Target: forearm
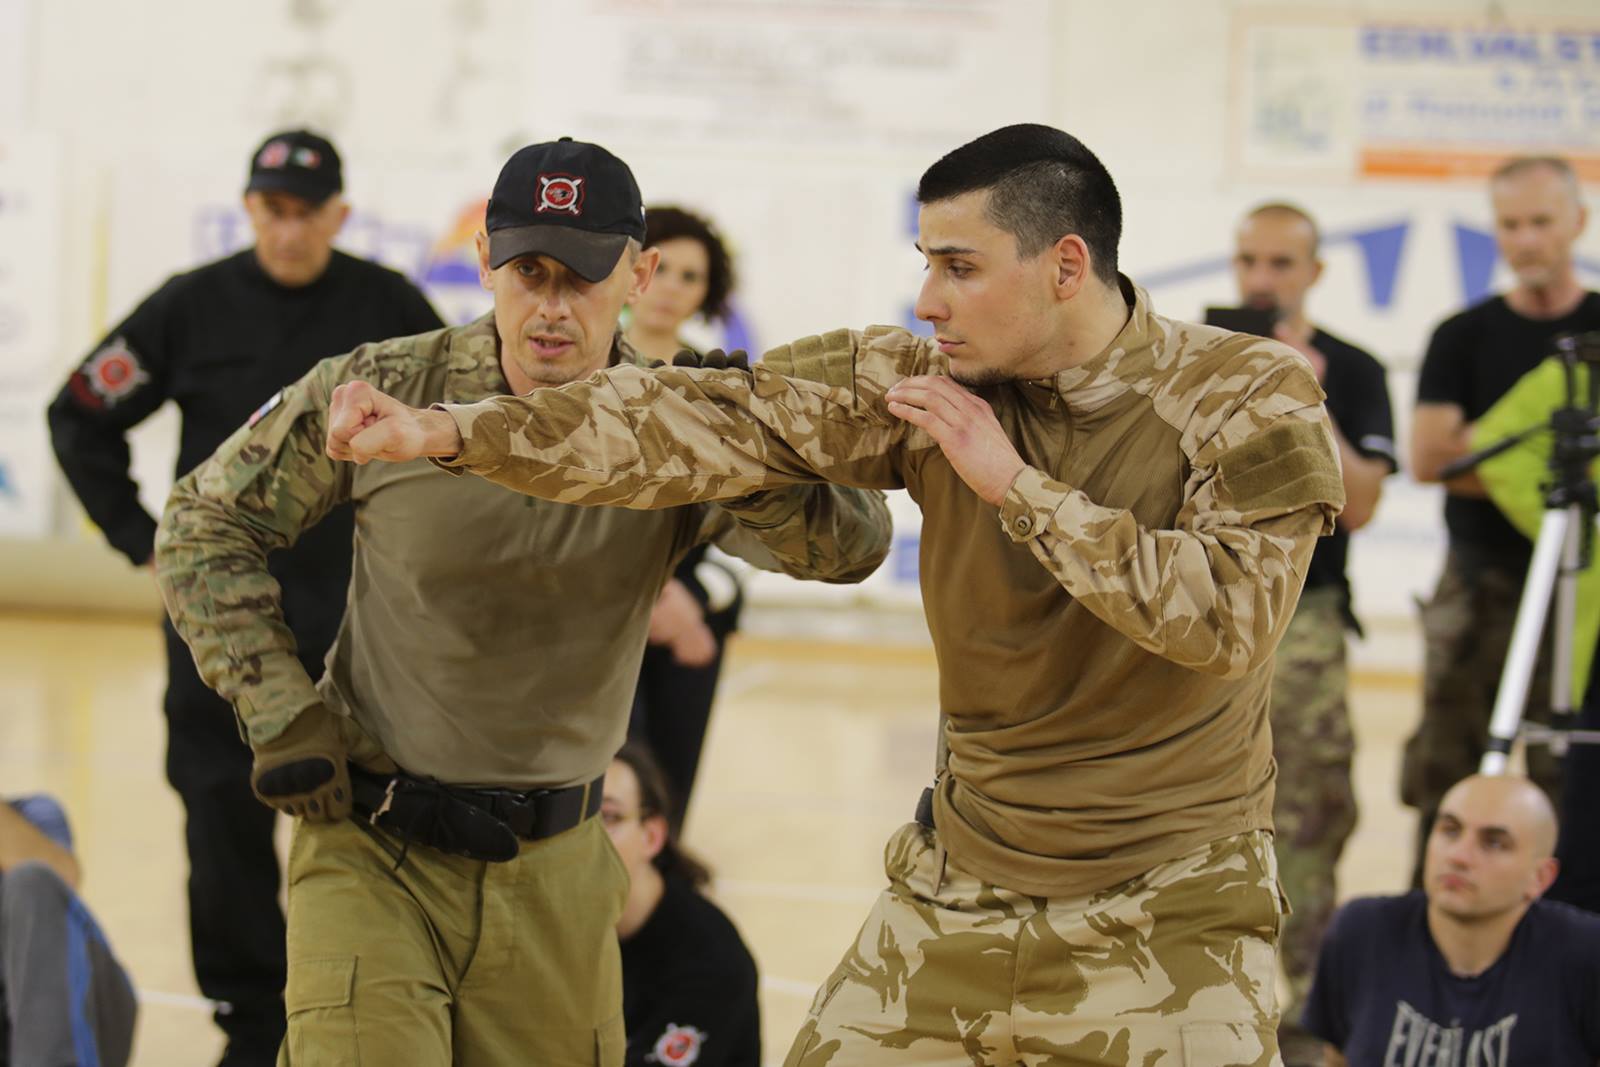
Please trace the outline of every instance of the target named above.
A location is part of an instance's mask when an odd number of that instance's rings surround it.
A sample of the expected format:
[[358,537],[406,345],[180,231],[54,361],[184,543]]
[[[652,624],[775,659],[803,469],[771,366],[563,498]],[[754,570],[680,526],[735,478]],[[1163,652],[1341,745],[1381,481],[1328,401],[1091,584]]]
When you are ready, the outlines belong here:
[[872,573],[887,556],[892,538],[892,523],[884,496],[878,492],[817,483],[766,491],[744,499],[724,502],[722,507],[770,551],[784,572],[798,578],[845,584],[859,582]]
[[122,435],[95,432],[95,427],[79,422],[75,412],[63,412],[52,408],[49,418],[53,446],[60,468],[88,517],[102,532],[110,544],[137,566],[150,561],[156,522],[139,500],[137,484],[129,474],[130,451]]
[[1332,431],[1339,451],[1343,486],[1345,491],[1345,505],[1338,521],[1340,527],[1347,531],[1355,531],[1370,522],[1380,500],[1383,482],[1392,470],[1387,462],[1364,455],[1355,448],[1335,425]]
[[850,391],[777,375],[757,366],[753,378],[741,372],[667,368],[652,372],[620,366],[590,381],[467,405],[443,406],[455,422],[463,444],[457,457],[440,465],[462,468],[518,492],[564,503],[651,508],[734,499],[779,486],[836,478],[860,485],[888,488],[899,484],[887,455],[897,432],[885,415],[855,408]]
[[[1098,506],[1083,493],[1048,479],[1031,466],[1018,477],[1002,506],[1001,521],[1014,540],[1022,541],[1072,596],[1105,623],[1154,654],[1203,673],[1239,678],[1268,659],[1297,602],[1316,535],[1287,537],[1241,526],[1220,526],[1205,530],[1150,529],[1140,526],[1131,512]],[[1332,509],[1300,525],[1317,526],[1332,520]]]
[[202,680],[233,705],[251,740],[258,744],[275,738],[300,711],[319,700],[313,682],[296,656],[296,644],[282,614],[280,588],[267,569],[267,549],[282,541],[274,532],[252,526],[241,510],[227,507],[199,491],[193,474],[174,487],[158,530],[155,555],[158,582],[170,617],[190,649]]

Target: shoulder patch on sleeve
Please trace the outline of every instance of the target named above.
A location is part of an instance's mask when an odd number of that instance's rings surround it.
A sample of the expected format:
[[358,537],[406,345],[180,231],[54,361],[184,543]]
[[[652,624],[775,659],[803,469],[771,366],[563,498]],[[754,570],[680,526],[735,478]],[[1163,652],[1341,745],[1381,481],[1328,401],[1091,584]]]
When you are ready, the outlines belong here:
[[253,427],[280,404],[283,398],[283,389],[275,393],[252,414],[247,421],[247,427]]
[[73,394],[84,406],[94,409],[111,409],[150,379],[137,354],[122,336],[116,336],[90,356],[73,375]]
[[645,1058],[646,1062],[660,1064],[666,1067],[688,1067],[698,1061],[700,1053],[707,1036],[705,1032],[692,1026],[680,1026],[670,1022],[663,1033],[656,1041],[651,1051]]
[[1328,434],[1321,424],[1308,421],[1286,421],[1222,453],[1216,461],[1230,506],[1242,511],[1287,511],[1320,504],[1344,505],[1343,485]]
[[859,339],[853,331],[841,329],[818,336],[808,337],[766,352],[761,358],[760,363],[780,375],[819,382],[832,387],[848,387],[853,384],[855,373],[855,354]]

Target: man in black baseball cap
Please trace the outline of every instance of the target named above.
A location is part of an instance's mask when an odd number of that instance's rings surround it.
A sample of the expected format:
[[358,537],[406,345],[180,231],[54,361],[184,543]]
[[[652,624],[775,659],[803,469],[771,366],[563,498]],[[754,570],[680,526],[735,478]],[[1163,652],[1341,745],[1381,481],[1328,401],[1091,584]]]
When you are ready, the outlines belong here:
[[[277,394],[322,360],[370,342],[435,330],[444,325],[421,292],[400,274],[332,247],[347,214],[338,153],[323,137],[299,129],[273,135],[253,151],[244,201],[255,245],[174,276],[130,310],[80,361],[49,408],[48,419],[59,464],[89,516],[132,565],[146,566],[152,559],[157,518],[147,512],[130,475],[127,433],[171,400],[182,414],[175,476],[196,467],[248,418],[277,406]],[[273,816],[251,793],[249,748],[240,740],[232,709],[201,681],[186,645],[167,627],[168,686],[163,704],[168,724],[167,776],[185,806],[191,948],[197,984],[206,997],[226,1005],[216,1019],[229,1038],[223,1067],[271,1067],[285,1031],[285,945]],[[344,613],[354,524],[350,508],[338,508],[272,559],[288,626],[307,670],[316,677]]]
[[267,138],[253,155],[246,192],[283,192],[298,197],[311,205],[320,205],[343,190],[341,158],[332,143],[325,138],[308,130],[299,129],[277,133]]
[[562,384],[580,379],[611,363],[621,308],[649,284],[660,255],[655,249],[643,250],[644,211],[638,186],[627,164],[599,145],[564,139],[527,146],[514,154],[502,168],[487,208],[485,231],[477,237],[481,281],[494,295],[503,369],[514,392],[523,393],[538,385]]
[[304,129],[280,132],[267,138],[252,156],[249,180],[244,193],[244,206],[256,238],[256,259],[273,282],[288,288],[303,288],[319,280],[329,266],[335,239],[349,216],[349,208],[342,196],[342,167],[340,158],[331,141]]

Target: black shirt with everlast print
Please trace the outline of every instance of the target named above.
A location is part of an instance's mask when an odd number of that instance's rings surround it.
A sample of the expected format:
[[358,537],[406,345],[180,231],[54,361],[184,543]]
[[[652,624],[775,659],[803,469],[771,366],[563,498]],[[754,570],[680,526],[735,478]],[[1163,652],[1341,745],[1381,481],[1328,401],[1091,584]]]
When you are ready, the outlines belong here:
[[[346,353],[364,343],[429,331],[444,325],[425,298],[402,274],[335,250],[323,276],[299,289],[282,287],[267,275],[250,249],[170,278],[114,329],[74,371],[49,408],[48,417],[56,459],[86,511],[114,547],[138,565],[151,558],[156,521],[141,505],[129,468],[127,432],[171,399],[182,414],[176,476],[181,476],[199,464],[281,388],[300,379],[321,359]],[[349,575],[353,518],[345,506],[308,532],[292,549],[274,555],[274,574],[285,571],[336,589],[340,610]]]
[[626,1067],[757,1067],[761,1061],[757,968],[754,961],[729,918],[679,876],[666,875],[664,896],[642,928],[621,944],[624,1010],[627,1038]]
[[[1318,328],[1309,341],[1327,360],[1322,382],[1326,409],[1340,432],[1360,455],[1387,463],[1391,472],[1398,469],[1391,404],[1383,366],[1371,354]],[[1349,602],[1347,568],[1350,534],[1339,526],[1334,532],[1318,540],[1307,573],[1305,588],[1334,587],[1341,590]]]
[[1341,1051],[1351,1067],[1591,1067],[1600,1061],[1600,917],[1562,904],[1537,900],[1522,918],[1502,956],[1480,974],[1466,978],[1453,973],[1434,942],[1427,921],[1427,900],[1420,890],[1403,896],[1359,898],[1345,905],[1334,917],[1322,945],[1303,1020],[1306,1029]]
[[[1501,295],[1488,299],[1444,321],[1434,332],[1420,373],[1417,404],[1441,403],[1459,406],[1470,424],[1483,415],[1523,376],[1551,355],[1557,335],[1600,330],[1600,294],[1590,292],[1573,312],[1556,320],[1533,320],[1514,312]],[[1444,514],[1452,546],[1469,550],[1482,561],[1499,562],[1508,570],[1524,570],[1531,554],[1531,544],[1488,499],[1447,494]]]

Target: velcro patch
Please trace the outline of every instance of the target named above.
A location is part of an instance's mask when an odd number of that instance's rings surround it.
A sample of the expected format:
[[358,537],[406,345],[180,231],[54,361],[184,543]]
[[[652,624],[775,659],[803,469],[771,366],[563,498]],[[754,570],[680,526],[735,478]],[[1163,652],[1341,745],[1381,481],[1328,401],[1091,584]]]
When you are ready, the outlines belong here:
[[849,330],[835,330],[823,335],[804,338],[764,354],[759,362],[779,375],[822,383],[831,387],[853,387],[855,379],[854,339]]
[[1229,505],[1239,511],[1290,511],[1317,504],[1343,505],[1343,485],[1328,435],[1320,425],[1301,421],[1284,422],[1220,455],[1217,463]]

